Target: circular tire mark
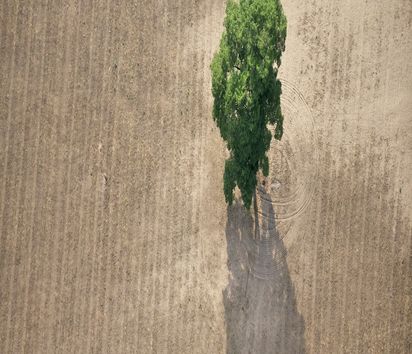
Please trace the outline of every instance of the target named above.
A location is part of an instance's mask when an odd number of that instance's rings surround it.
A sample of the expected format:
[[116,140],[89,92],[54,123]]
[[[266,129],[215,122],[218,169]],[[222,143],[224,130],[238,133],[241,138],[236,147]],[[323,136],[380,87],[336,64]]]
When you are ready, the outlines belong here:
[[286,251],[282,245],[279,245],[279,238],[272,233],[270,233],[261,235],[254,240],[252,250],[248,252],[248,259],[250,271],[254,277],[265,280],[273,278],[278,272],[285,259]]
[[[282,86],[281,105],[284,118],[284,132],[281,142],[273,139],[268,154],[270,169],[269,175],[266,181],[265,191],[257,187],[257,196],[258,210],[262,218],[266,218],[264,204],[270,203],[276,213],[276,220],[286,221],[294,218],[303,212],[313,197],[315,184],[318,173],[319,152],[316,148],[316,134],[314,120],[310,110],[303,96],[291,82],[281,77]],[[270,128],[274,133],[274,127]]]
[[[278,274],[279,269],[285,260],[286,250],[280,237],[276,225],[276,220],[273,205],[270,203],[259,203],[257,198],[255,207],[254,232],[254,236],[246,239],[246,246],[248,257],[249,268],[252,275],[257,278],[265,280],[272,279]],[[264,185],[259,184],[257,188],[261,198],[270,199]]]

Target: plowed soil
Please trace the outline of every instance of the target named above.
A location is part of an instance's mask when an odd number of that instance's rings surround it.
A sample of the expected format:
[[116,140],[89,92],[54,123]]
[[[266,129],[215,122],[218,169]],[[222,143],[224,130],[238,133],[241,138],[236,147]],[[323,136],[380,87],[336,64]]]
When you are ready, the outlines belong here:
[[312,1],[282,0],[289,27],[280,75],[283,84],[282,107],[285,117],[283,141],[273,142],[269,153],[271,172],[265,183],[257,188],[256,211],[247,212],[238,202],[230,208],[224,204],[222,177],[226,150],[212,118],[210,63],[223,30],[224,0],[173,1],[57,0],[0,1],[0,353],[412,353],[412,4],[411,0],[316,0]]

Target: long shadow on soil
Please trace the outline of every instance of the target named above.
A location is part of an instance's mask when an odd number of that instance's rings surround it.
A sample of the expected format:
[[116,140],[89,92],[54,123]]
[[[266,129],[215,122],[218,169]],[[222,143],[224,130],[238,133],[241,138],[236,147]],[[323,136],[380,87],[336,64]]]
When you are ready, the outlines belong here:
[[305,353],[304,332],[304,322],[302,316],[297,312],[295,294],[285,257],[286,250],[282,241],[279,236],[275,226],[275,214],[268,194],[263,195],[269,202],[262,205],[260,219],[255,211],[255,224],[252,215],[248,212],[238,203],[228,208],[226,229],[228,260],[229,280],[228,287],[223,291],[227,336],[227,353]]

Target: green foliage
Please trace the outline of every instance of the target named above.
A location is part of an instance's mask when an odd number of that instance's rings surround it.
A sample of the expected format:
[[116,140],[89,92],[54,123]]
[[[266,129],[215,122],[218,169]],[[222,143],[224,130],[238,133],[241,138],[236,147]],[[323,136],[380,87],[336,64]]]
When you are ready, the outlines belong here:
[[225,30],[222,36],[219,49],[215,55],[211,64],[212,76],[212,93],[214,98],[213,117],[230,152],[230,158],[225,162],[224,183],[224,191],[226,200],[230,205],[233,201],[233,191],[237,184],[240,190],[245,207],[249,209],[257,182],[256,175],[260,168],[266,177],[269,172],[269,163],[266,153],[270,146],[272,136],[267,124],[276,125],[274,137],[279,140],[283,133],[283,118],[280,105],[281,83],[277,78],[282,53],[285,49],[286,29],[287,23],[279,0],[242,0],[238,2],[228,0],[224,24]]

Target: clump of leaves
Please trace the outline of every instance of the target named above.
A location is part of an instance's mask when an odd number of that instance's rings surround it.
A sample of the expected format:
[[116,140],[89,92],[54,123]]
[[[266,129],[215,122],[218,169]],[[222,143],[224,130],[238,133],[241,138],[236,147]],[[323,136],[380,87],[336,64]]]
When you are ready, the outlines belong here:
[[214,98],[213,117],[220,130],[222,138],[226,141],[230,156],[225,162],[224,181],[224,191],[226,202],[232,205],[235,186],[239,187],[245,207],[249,210],[257,182],[257,173],[260,168],[266,177],[269,172],[269,164],[266,152],[270,147],[272,135],[267,124],[275,125],[275,138],[280,140],[283,133],[283,117],[280,105],[281,83],[277,78],[282,53],[285,49],[285,45],[287,21],[279,0],[241,0],[237,2],[230,0],[227,5],[224,23],[225,29],[221,38],[219,50],[214,56],[211,66],[212,74],[212,93]]

